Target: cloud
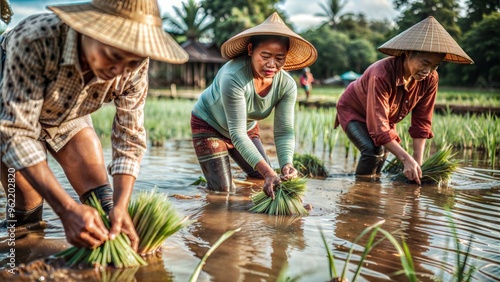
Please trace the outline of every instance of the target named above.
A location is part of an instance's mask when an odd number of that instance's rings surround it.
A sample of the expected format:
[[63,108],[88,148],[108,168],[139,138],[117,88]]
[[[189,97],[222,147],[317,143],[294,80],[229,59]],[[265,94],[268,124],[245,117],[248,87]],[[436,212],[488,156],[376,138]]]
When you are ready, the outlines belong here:
[[[279,5],[280,9],[282,9],[298,31],[302,31],[309,28],[317,26],[322,23],[324,19],[316,16],[314,14],[323,13],[323,9],[319,3],[328,4],[328,0],[286,0],[285,3]],[[391,0],[348,0],[346,5],[341,13],[351,12],[354,13],[363,13],[369,19],[383,19],[394,20],[398,13],[393,7]]]
[[[318,26],[324,21],[324,19],[314,15],[323,12],[320,3],[328,4],[328,0],[287,0],[278,6],[284,11],[290,21],[299,32],[307,29]],[[347,4],[342,12],[364,13],[368,19],[385,19],[394,20],[398,13],[392,6],[392,0],[348,0]],[[92,0],[75,1],[69,0],[10,0],[14,13],[14,15],[8,28],[12,28],[16,25],[23,19],[30,15],[47,11],[46,7],[47,5],[89,2]],[[167,13],[173,15],[173,6],[181,8],[183,3],[188,0],[160,0],[160,9],[163,15]],[[199,3],[202,0],[194,0]]]

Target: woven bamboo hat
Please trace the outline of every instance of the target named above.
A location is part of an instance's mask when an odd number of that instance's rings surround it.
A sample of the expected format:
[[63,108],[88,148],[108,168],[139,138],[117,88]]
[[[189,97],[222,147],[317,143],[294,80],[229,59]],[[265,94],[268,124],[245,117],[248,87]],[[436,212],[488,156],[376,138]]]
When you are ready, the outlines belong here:
[[262,23],[252,28],[250,28],[234,36],[225,42],[221,47],[221,56],[227,59],[232,59],[247,52],[247,46],[250,41],[250,37],[256,35],[270,35],[285,36],[290,39],[290,47],[286,57],[286,62],[282,69],[289,70],[297,70],[309,66],[315,62],[317,58],[317,52],[314,46],[290,29],[286,25],[276,12],[275,12]]
[[162,22],[158,5],[157,0],[92,0],[92,3],[85,3],[51,6],[47,7],[54,12],[62,21],[78,32],[95,39],[103,43],[132,53],[137,55],[171,63],[185,63],[188,59],[188,55],[176,41],[162,29]]
[[446,61],[463,64],[474,64],[473,60],[469,57],[452,37],[434,17],[430,16],[404,31],[395,37],[391,39],[378,48],[379,51],[387,55],[398,56],[407,51],[419,51],[439,53],[445,53],[446,55],[443,61]]

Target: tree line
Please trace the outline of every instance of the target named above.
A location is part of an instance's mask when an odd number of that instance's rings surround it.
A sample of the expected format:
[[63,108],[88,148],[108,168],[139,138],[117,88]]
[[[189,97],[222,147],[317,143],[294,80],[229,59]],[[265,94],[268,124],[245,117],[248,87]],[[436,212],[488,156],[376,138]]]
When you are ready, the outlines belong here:
[[[464,6],[460,8],[458,0],[393,0],[394,8],[401,13],[396,19],[370,20],[362,13],[348,13],[343,10],[349,0],[323,0],[319,4],[321,12],[312,16],[324,18],[322,25],[298,33],[317,47],[318,59],[310,68],[318,80],[323,79],[352,70],[360,74],[372,63],[386,56],[377,51],[377,47],[399,33],[429,16],[435,17],[473,60],[476,64],[462,65],[444,63],[439,67],[440,83],[444,85],[495,88],[500,88],[500,52],[496,51],[500,44],[500,0],[464,0]],[[263,22],[272,12],[277,11],[288,26],[295,28],[287,19],[285,11],[279,9],[279,3],[283,3],[287,0],[185,0],[181,7],[174,7],[174,15],[166,14],[163,18],[167,32],[173,35],[179,43],[188,40],[212,41],[219,46],[228,39],[241,31]]]
[[[465,7],[460,7],[457,0],[393,0],[394,9],[400,12],[400,16],[392,22],[388,19],[380,20],[370,20],[362,13],[357,14],[344,12],[344,8],[349,0],[323,0],[320,4],[321,12],[313,15],[325,19],[322,25],[299,33],[316,47],[319,55],[317,62],[312,65],[311,69],[317,79],[327,78],[350,70],[361,73],[372,63],[385,56],[377,51],[377,47],[404,30],[429,16],[435,17],[463,48],[474,61],[473,65],[442,64],[439,71],[442,84],[455,86],[500,87],[500,52],[496,51],[500,43],[500,0],[465,0]],[[168,30],[181,44],[185,39],[211,41],[219,46],[232,36],[265,20],[272,12],[277,11],[289,26],[294,27],[287,20],[286,13],[278,8],[280,3],[287,0],[216,0],[204,1],[186,0],[181,8],[175,7],[175,15],[164,15],[164,21]]]

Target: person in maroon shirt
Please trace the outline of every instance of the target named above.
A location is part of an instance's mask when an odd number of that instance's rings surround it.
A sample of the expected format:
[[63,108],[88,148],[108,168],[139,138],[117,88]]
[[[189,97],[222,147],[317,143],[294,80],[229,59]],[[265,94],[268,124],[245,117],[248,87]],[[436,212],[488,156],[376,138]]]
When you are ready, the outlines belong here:
[[[362,177],[378,177],[387,155],[388,151],[395,155],[404,165],[404,175],[410,180],[419,183],[422,176],[421,166],[426,139],[434,137],[431,126],[439,78],[436,70],[442,61],[469,64],[473,63],[472,59],[466,54],[442,26],[432,17],[428,17],[390,40],[378,48],[379,52],[393,56],[378,61],[369,66],[360,78],[349,84],[337,103],[337,114],[336,127],[340,124],[348,137],[361,152],[361,156],[356,169],[356,175]],[[411,112],[411,124],[409,130],[410,135],[413,140],[413,157],[400,146],[400,139],[396,131],[395,124],[401,121]]]

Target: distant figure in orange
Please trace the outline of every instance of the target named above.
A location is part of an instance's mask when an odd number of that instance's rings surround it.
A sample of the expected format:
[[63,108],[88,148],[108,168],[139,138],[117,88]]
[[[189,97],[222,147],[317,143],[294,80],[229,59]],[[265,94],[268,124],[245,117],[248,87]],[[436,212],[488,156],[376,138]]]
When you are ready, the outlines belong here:
[[300,83],[302,87],[305,91],[306,96],[306,100],[308,99],[311,93],[312,87],[312,82],[314,82],[314,78],[311,72],[309,67],[307,67],[303,69],[303,72],[300,78]]

